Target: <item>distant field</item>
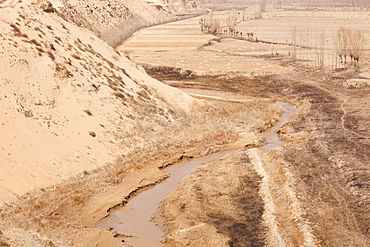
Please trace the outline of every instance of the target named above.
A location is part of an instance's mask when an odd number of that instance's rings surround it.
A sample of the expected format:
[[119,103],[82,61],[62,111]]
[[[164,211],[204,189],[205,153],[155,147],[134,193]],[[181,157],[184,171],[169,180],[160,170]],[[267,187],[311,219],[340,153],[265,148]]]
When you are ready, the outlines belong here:
[[[300,11],[296,12],[288,11],[281,11],[277,12],[268,12],[264,14],[262,19],[251,20],[238,24],[237,29],[243,32],[253,32],[259,40],[270,41],[281,43],[292,43],[293,29],[296,28],[296,43],[302,46],[313,47],[322,47],[326,50],[325,61],[336,58],[332,56],[335,52],[338,41],[337,33],[340,27],[343,27],[352,30],[358,30],[362,31],[367,42],[365,46],[365,57],[368,62],[370,55],[370,28],[370,12],[308,12]],[[306,49],[301,51],[302,59],[314,59],[314,55],[315,51],[310,51]],[[325,43],[322,45],[322,39]]]
[[[295,44],[305,47],[310,47],[311,49],[298,47],[295,51],[297,59],[302,66],[313,67],[318,66],[318,56],[322,56],[323,65],[330,69],[344,67],[336,54],[337,40],[337,32],[341,26],[353,30],[361,30],[366,40],[370,39],[370,12],[329,12],[295,11],[271,11],[263,13],[263,19],[254,19],[254,12],[252,8],[244,11],[229,11],[215,12],[213,18],[220,22],[223,30],[227,30],[226,24],[228,16],[232,15],[237,16],[238,23],[234,29],[243,33],[241,41],[241,35],[231,37],[223,32],[215,36],[210,34],[202,33],[199,22],[203,18],[210,18],[204,16],[141,30],[123,45],[119,49],[127,52],[131,59],[136,62],[158,66],[168,66],[185,69],[192,70],[201,75],[224,74],[236,74],[255,75],[290,72],[292,68],[287,65],[291,58],[293,48],[289,44],[293,43],[293,30],[296,29]],[[365,45],[364,58],[361,62],[362,66],[368,63],[370,59],[370,41]],[[259,42],[247,42],[247,33],[253,32],[253,40],[265,41],[282,44],[270,44]]]

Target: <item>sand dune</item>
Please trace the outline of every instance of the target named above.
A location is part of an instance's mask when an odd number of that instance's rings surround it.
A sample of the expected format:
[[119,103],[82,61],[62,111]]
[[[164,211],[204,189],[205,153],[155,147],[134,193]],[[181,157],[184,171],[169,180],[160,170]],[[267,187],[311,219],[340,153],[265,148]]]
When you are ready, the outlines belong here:
[[0,8],[0,99],[0,202],[13,199],[35,188],[47,186],[60,182],[63,178],[75,175],[81,171],[94,169],[113,161],[117,156],[145,143],[145,133],[141,130],[147,125],[153,128],[160,128],[173,120],[177,113],[188,111],[195,100],[181,91],[165,85],[151,78],[122,55],[113,49],[89,30],[78,27],[64,20],[55,13],[45,12],[37,5],[15,4],[6,1]]

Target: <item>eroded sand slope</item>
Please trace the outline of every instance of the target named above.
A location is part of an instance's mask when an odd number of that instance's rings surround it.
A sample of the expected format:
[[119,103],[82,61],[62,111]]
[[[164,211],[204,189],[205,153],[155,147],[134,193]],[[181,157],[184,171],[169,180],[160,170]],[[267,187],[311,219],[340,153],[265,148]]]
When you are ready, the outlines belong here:
[[47,13],[37,6],[22,5],[10,7],[5,5],[0,10],[0,67],[0,83],[1,87],[0,98],[1,117],[0,130],[1,135],[0,164],[1,168],[0,181],[0,201],[12,199],[34,188],[53,184],[64,178],[82,171],[99,167],[113,161],[117,154],[126,153],[136,146],[142,145],[147,137],[144,130],[148,124],[153,129],[159,129],[174,120],[179,112],[187,112],[195,100],[176,89],[170,88],[149,77],[121,54],[115,51],[91,32],[66,22],[55,13]]

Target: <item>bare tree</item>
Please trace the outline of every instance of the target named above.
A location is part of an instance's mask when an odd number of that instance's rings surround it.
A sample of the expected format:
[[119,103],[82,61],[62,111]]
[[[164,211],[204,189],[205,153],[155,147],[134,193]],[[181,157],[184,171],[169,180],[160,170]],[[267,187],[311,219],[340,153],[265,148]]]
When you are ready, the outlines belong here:
[[291,46],[292,48],[290,56],[291,54],[291,61],[294,63],[296,63],[297,59],[296,48],[297,44],[296,40],[297,36],[297,30],[295,26],[292,30],[292,39]]
[[265,12],[266,10],[267,0],[260,0],[259,4],[260,8],[261,13],[262,12]]
[[318,69],[325,69],[323,68],[331,62],[328,59],[328,49],[325,48],[325,33],[319,30],[301,29],[294,27],[292,30],[291,49],[289,53],[291,58],[291,62],[300,66],[307,67],[312,67]]
[[[343,63],[346,63],[347,61],[347,57],[349,54],[349,43],[351,31],[350,30],[346,28],[340,27],[337,34],[338,38],[338,47],[337,52],[338,50],[338,56],[340,57],[340,61]],[[343,60],[344,58],[344,62]]]
[[210,15],[205,16],[207,17],[201,19],[200,25],[201,25],[202,32],[209,33],[217,33],[220,28],[220,22],[218,19],[214,18],[214,14],[212,13],[208,14]]
[[351,60],[353,63],[353,65],[359,67],[360,65],[359,63],[363,53],[364,47],[366,43],[366,41],[365,39],[362,31],[357,30],[355,31],[351,31],[350,39],[349,46],[350,44],[349,53],[350,58],[351,56]]
[[[351,30],[346,28],[340,27],[337,34],[338,38],[337,47],[337,54],[339,57],[341,62],[343,63],[347,63],[347,57],[350,57],[352,65],[359,67],[360,58],[361,59],[366,41],[364,37],[363,32],[358,30]],[[344,62],[343,60],[344,57]]]
[[254,13],[254,18],[257,19],[263,18],[262,17],[262,13],[266,11],[267,0],[260,0],[259,2],[259,6],[257,11],[255,12]]
[[259,19],[262,18],[262,11],[260,7],[255,13],[254,11],[254,17],[255,19]]
[[227,26],[231,32],[232,29],[233,30],[235,30],[235,26],[237,25],[237,17],[235,15],[228,13],[228,16],[226,22],[227,22]]

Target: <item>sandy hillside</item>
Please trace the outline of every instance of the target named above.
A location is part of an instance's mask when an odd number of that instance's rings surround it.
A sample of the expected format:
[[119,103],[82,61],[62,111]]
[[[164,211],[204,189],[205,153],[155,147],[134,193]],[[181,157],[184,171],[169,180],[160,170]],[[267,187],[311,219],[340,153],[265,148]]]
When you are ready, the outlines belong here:
[[51,185],[79,172],[96,168],[113,161],[118,154],[125,153],[145,143],[150,136],[145,130],[158,130],[175,119],[180,113],[188,111],[194,100],[179,90],[168,87],[149,77],[127,59],[98,38],[91,32],[68,23],[55,13],[45,12],[38,6],[18,5],[14,7],[5,2],[0,8],[0,83],[1,87],[0,98],[0,132],[1,136],[0,163],[0,202],[13,199],[34,188]]

